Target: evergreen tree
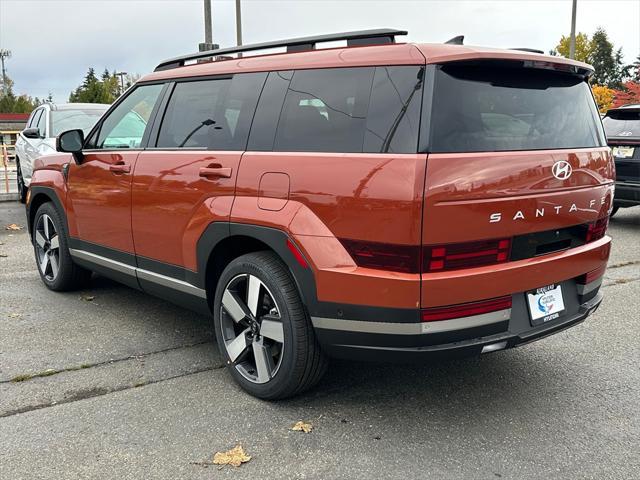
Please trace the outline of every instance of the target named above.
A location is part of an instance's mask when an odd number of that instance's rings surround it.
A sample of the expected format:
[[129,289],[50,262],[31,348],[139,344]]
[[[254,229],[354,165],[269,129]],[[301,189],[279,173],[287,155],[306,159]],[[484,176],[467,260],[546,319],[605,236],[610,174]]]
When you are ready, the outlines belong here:
[[592,80],[594,84],[603,85],[616,89],[620,88],[628,74],[629,67],[625,66],[622,61],[622,50],[620,49],[614,52],[614,47],[603,28],[597,29],[592,38],[592,50],[591,63],[595,69],[595,72]]

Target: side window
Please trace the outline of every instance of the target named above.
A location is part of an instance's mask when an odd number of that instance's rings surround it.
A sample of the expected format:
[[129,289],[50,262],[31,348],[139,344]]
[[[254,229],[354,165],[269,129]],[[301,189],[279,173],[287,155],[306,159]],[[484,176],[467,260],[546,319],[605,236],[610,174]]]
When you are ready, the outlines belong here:
[[271,151],[273,148],[276,131],[285,96],[293,75],[293,71],[277,71],[270,72],[263,89],[253,121],[247,149],[254,151]]
[[36,128],[38,127],[38,123],[43,113],[43,109],[42,108],[37,110],[33,113],[30,123],[28,125],[29,128]]
[[102,123],[95,148],[104,149],[139,148],[152,111],[162,89],[162,84],[139,86],[120,103],[105,119]]
[[42,110],[35,109],[31,114],[28,120],[25,128],[32,128],[34,125],[34,121],[36,117],[41,111]]
[[36,129],[37,127],[39,131],[41,136],[44,137],[46,133],[46,124],[47,114],[46,110],[42,109],[39,117],[36,124],[34,126]]
[[266,74],[259,74],[241,74],[228,78],[177,83],[168,104],[159,133],[157,144],[157,148],[186,148],[228,150],[245,150],[248,133],[257,102]]
[[351,152],[362,152],[370,94],[375,68],[333,68],[331,69],[303,70],[296,71],[288,89],[278,124],[274,149],[280,151]]
[[424,68],[415,66],[396,66],[392,67],[376,67],[367,119],[364,147],[364,152],[371,152],[416,153],[418,142]]

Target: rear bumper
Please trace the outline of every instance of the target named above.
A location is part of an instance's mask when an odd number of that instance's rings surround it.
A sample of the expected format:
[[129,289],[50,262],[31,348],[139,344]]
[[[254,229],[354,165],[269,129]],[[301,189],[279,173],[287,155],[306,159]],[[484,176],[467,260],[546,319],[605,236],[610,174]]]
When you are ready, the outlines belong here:
[[615,187],[614,206],[627,207],[640,205],[640,183],[636,183],[617,181]]
[[579,285],[573,280],[561,282],[565,303],[565,312],[557,319],[535,326],[531,325],[524,292],[512,295],[512,309],[477,316],[440,322],[418,323],[405,323],[377,322],[311,317],[318,339],[327,353],[334,357],[362,360],[412,362],[442,358],[472,356],[522,345],[561,331],[581,322],[598,308],[603,298],[600,290],[601,278],[587,285]]

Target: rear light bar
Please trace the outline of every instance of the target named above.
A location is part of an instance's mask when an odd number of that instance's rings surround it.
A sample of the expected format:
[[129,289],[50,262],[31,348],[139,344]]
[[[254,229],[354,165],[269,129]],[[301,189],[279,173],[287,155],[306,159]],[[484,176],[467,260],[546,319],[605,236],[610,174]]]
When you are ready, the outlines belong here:
[[340,239],[341,243],[359,266],[365,267],[407,273],[420,273],[420,247],[418,246],[387,244],[374,242],[344,239]]
[[509,261],[511,246],[511,239],[498,239],[492,240],[431,246],[424,248],[424,272],[434,272],[467,268],[497,264]]
[[590,283],[603,276],[606,270],[606,264],[598,268],[586,273],[586,274],[580,276],[576,280],[578,284],[585,285]]
[[601,218],[594,222],[588,224],[587,227],[586,241],[587,243],[595,241],[603,238],[606,233],[608,227],[609,219],[609,215],[605,215],[607,216]]
[[512,307],[512,298],[510,295],[502,297],[476,302],[455,305],[451,306],[423,309],[421,312],[421,322],[427,322],[438,321],[473,316],[509,309]]

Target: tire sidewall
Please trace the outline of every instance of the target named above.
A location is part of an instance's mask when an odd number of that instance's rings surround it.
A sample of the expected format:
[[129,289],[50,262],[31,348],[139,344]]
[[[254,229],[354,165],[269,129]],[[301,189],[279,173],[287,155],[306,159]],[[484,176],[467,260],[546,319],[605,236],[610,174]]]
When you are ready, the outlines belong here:
[[[246,390],[253,395],[262,398],[267,398],[276,396],[290,384],[295,366],[295,356],[300,348],[293,330],[291,306],[284,296],[281,286],[273,278],[261,262],[252,260],[248,254],[232,261],[223,272],[218,282],[213,306],[214,314],[214,328],[221,356],[235,380]],[[274,298],[280,312],[283,325],[284,337],[283,357],[275,376],[270,380],[263,384],[254,383],[246,379],[232,364],[227,352],[222,334],[221,317],[220,313],[223,294],[228,283],[236,276],[249,273],[259,278],[266,286]]]

